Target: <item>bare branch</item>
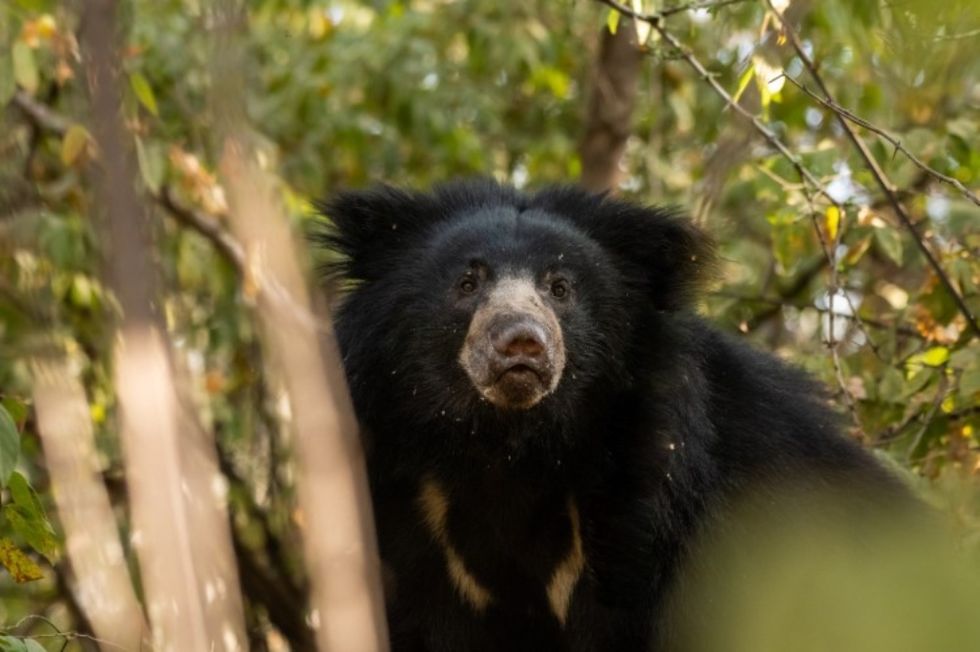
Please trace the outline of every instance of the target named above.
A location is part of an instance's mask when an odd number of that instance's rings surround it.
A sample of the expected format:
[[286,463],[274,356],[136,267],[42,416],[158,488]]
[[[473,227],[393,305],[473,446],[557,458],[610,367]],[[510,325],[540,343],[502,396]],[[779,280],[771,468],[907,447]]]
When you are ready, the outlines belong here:
[[180,224],[193,230],[209,240],[226,259],[231,262],[240,274],[244,274],[246,270],[246,255],[241,245],[227,229],[215,218],[200,211],[181,205],[175,198],[169,187],[164,186],[154,199],[172,215]]
[[71,124],[69,120],[34,98],[24,91],[17,91],[11,101],[14,106],[27,116],[30,121],[40,128],[61,135],[67,132]]
[[[965,318],[975,337],[980,335],[980,325],[962,296],[953,284],[948,275],[916,229],[904,205],[897,199],[895,187],[888,178],[874,157],[843,115],[835,112],[839,123],[860,155],[904,227],[912,236],[915,243]],[[812,59],[807,53],[794,29],[774,6],[770,0],[766,0],[768,6],[779,21],[794,50],[823,94],[827,101],[836,104],[832,94],[819,73]]]

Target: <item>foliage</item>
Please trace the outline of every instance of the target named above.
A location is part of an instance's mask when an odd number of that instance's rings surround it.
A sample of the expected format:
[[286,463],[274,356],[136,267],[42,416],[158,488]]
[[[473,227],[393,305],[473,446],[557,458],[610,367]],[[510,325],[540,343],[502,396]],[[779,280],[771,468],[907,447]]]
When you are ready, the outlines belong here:
[[[686,205],[718,240],[725,266],[703,309],[725,326],[808,368],[827,383],[853,435],[881,452],[951,516],[967,543],[980,549],[980,341],[914,241],[922,239],[975,316],[980,310],[980,209],[963,192],[927,173],[881,136],[856,128],[915,222],[915,235],[905,228],[829,109],[799,88],[816,89],[764,2],[736,2],[710,9],[672,13],[662,23],[706,66],[713,79],[760,119],[828,190],[833,202],[805,183],[792,163],[766,144],[656,30],[646,30],[644,65],[620,191],[641,200]],[[486,174],[521,185],[573,180],[582,168],[577,152],[599,33],[622,22],[596,1],[250,0],[247,4],[247,110],[262,145],[263,164],[278,175],[284,199],[299,227],[310,217],[310,200],[340,188],[382,180],[422,187],[453,175]],[[12,0],[0,8],[0,239],[0,390],[8,410],[0,411],[0,475],[6,488],[0,558],[45,572],[25,598],[0,605],[7,619],[38,612],[62,596],[53,533],[43,513],[52,503],[32,414],[17,407],[29,402],[31,356],[54,351],[66,356],[85,382],[105,480],[116,486],[122,470],[108,356],[117,304],[100,281],[101,256],[111,254],[95,227],[99,204],[89,181],[99,157],[89,131],[85,81],[79,64],[76,6],[45,0]],[[263,369],[249,292],[231,261],[159,202],[165,188],[185,204],[221,221],[228,208],[216,175],[215,115],[208,109],[213,70],[208,4],[192,0],[131,0],[124,39],[125,111],[145,191],[153,206],[164,293],[160,302],[190,394],[219,440],[222,469],[229,477],[237,541],[301,608],[305,583],[293,538],[302,516],[294,511],[283,390]],[[892,136],[925,164],[977,194],[980,184],[980,5],[971,0],[889,2],[825,0],[786,9],[836,102]],[[262,629],[271,608],[252,596],[251,627]],[[629,5],[651,12],[681,4],[650,0]],[[53,120],[25,111],[23,100],[52,112]]]

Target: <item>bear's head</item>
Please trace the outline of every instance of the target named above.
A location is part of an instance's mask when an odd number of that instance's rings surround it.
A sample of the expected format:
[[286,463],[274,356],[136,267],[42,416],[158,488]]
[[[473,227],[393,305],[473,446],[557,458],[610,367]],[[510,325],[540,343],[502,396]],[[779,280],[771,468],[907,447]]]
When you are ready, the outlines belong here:
[[440,185],[431,193],[409,192],[386,186],[341,194],[320,207],[332,223],[320,240],[342,256],[338,268],[350,283],[350,294],[338,312],[337,325],[347,371],[360,415],[414,401],[413,415],[469,422],[495,413],[534,414],[550,409],[566,411],[597,385],[606,390],[629,382],[637,344],[656,315],[685,309],[711,258],[711,247],[703,234],[674,211],[643,207],[571,187],[559,187],[528,194],[487,180]]

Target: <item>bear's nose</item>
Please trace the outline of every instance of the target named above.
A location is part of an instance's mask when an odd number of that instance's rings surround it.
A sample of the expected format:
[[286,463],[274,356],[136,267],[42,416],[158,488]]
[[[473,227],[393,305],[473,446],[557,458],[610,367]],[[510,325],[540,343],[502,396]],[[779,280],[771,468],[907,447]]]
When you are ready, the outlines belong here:
[[546,334],[540,325],[528,320],[521,320],[503,325],[493,330],[490,335],[491,342],[496,352],[507,358],[528,358],[535,359],[544,355]]

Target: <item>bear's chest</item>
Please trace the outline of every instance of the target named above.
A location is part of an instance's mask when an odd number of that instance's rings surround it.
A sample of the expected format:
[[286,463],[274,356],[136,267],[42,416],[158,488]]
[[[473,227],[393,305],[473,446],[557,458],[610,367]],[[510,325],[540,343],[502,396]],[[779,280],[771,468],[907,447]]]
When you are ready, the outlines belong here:
[[514,492],[506,482],[496,483],[491,479],[462,491],[450,487],[432,477],[427,477],[420,484],[416,501],[416,508],[432,547],[442,562],[442,571],[460,601],[476,614],[498,617],[508,614],[511,618],[545,620],[562,627],[567,618],[572,595],[585,568],[585,558],[578,507],[565,492],[535,493],[519,488]]

